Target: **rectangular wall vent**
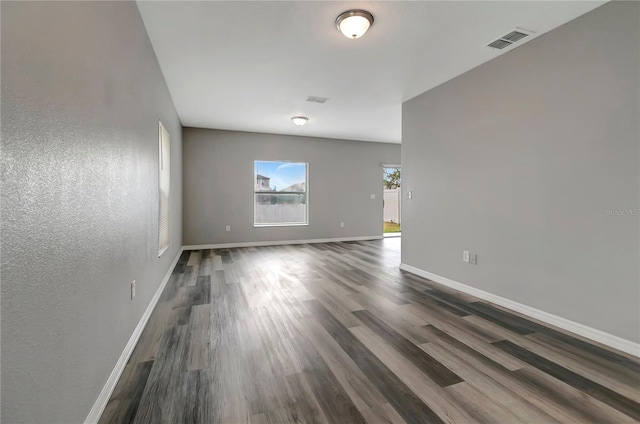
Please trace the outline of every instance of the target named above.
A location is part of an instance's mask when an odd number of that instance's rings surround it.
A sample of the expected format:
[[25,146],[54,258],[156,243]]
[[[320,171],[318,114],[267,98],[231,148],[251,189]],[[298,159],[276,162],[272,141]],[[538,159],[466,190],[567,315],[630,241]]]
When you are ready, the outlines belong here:
[[328,98],[321,97],[315,96],[308,96],[306,100],[307,102],[311,102],[318,103],[322,104],[327,102]]
[[517,28],[510,32],[494,41],[490,42],[487,46],[492,48],[501,50],[506,48],[512,45],[533,34],[534,32]]

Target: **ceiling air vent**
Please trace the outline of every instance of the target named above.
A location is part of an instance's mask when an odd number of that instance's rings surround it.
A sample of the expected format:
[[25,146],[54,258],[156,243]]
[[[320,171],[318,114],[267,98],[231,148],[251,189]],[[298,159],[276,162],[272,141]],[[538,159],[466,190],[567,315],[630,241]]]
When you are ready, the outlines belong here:
[[315,96],[308,96],[306,100],[308,102],[318,103],[322,104],[327,102],[328,98],[321,97]]
[[512,45],[533,34],[532,31],[525,30],[517,28],[512,31],[496,40],[495,40],[490,43],[486,46],[496,49],[504,49]]
[[497,49],[503,49],[509,46],[514,43],[512,43],[501,39],[498,39],[487,45],[490,47]]

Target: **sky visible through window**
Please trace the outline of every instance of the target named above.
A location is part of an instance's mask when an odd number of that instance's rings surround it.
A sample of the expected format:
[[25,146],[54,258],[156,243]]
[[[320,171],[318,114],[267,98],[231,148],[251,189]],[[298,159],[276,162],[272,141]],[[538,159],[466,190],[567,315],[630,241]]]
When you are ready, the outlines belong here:
[[279,191],[298,183],[304,183],[306,179],[306,163],[281,162],[261,161],[255,161],[254,167],[255,165],[254,173],[271,178],[270,179],[269,186],[275,191]]

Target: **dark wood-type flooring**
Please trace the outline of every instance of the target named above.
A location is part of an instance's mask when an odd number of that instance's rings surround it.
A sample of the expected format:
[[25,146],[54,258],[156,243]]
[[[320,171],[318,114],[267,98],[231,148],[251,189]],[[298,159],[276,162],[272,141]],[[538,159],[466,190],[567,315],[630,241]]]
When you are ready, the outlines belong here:
[[274,423],[305,422],[332,423],[628,423],[640,421],[640,363],[631,356],[605,348],[441,286],[398,269],[400,239],[373,241],[191,251],[182,255],[102,415],[100,423]]

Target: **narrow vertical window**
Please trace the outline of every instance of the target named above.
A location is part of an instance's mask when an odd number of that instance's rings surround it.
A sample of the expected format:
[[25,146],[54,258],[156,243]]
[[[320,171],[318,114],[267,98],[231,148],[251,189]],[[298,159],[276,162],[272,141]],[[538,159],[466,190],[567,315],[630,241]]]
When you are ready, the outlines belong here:
[[170,239],[169,234],[169,204],[170,182],[170,141],[169,134],[160,122],[159,125],[159,152],[158,195],[158,250],[158,258],[168,248]]

